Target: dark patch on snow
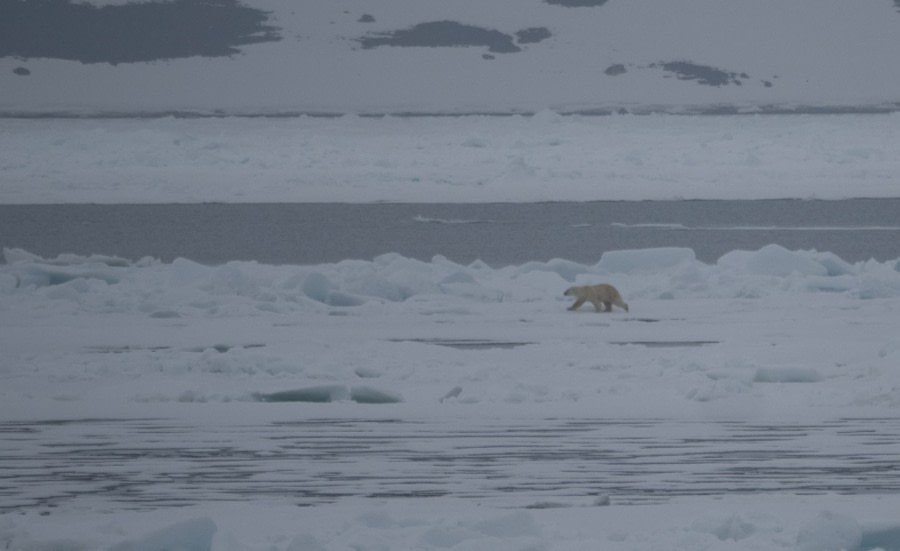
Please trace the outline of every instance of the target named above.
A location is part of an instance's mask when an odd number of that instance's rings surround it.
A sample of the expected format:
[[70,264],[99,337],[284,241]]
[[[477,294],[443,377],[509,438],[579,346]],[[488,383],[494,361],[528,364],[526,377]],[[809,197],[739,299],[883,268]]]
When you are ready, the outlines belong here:
[[694,347],[700,347],[719,343],[719,341],[702,341],[698,340],[696,341],[616,341],[610,342],[610,344],[619,345],[636,345],[651,348],[671,348]]
[[326,403],[340,401],[351,401],[362,404],[389,404],[402,402],[403,398],[396,394],[363,386],[350,388],[343,385],[324,385],[320,386],[310,387],[271,393],[258,393],[253,396],[257,401],[273,403]]
[[754,377],[753,381],[759,383],[812,383],[821,381],[821,377],[818,372],[814,369],[794,367],[774,367],[772,368],[759,368]]
[[543,501],[527,505],[525,505],[525,509],[541,510],[550,509],[569,508],[573,505],[564,503],[548,501]]
[[29,76],[32,72],[26,68],[19,66],[21,67],[16,67],[13,71],[14,74],[21,76]]
[[167,346],[152,346],[130,345],[124,345],[120,346],[90,346],[86,347],[87,351],[92,353],[107,354],[120,354],[143,351],[162,351],[169,350],[173,347]]
[[336,401],[349,399],[349,393],[345,387],[340,385],[325,385],[321,386],[269,393],[259,393],[254,395],[257,400],[263,402],[279,403],[290,402],[315,403],[325,403]]
[[511,341],[496,341],[480,339],[439,339],[393,339],[392,342],[413,342],[425,344],[436,345],[465,350],[504,349],[508,349],[533,344],[529,342]]
[[[133,345],[119,345],[107,346],[103,345],[101,346],[90,346],[86,347],[87,351],[92,353],[111,354],[118,354],[147,351],[153,352],[158,351],[166,351],[174,348],[170,346],[155,346]],[[220,353],[225,353],[234,348],[250,349],[255,348],[264,348],[266,344],[254,343],[236,346],[222,344],[218,344],[208,347],[206,345],[184,349],[189,352],[201,353],[207,350],[213,350]]]
[[485,339],[391,339],[391,342],[416,342],[424,344],[435,344],[439,346],[446,346],[450,348],[456,348],[460,350],[484,350],[492,348],[513,348],[535,343],[516,341],[493,341]]
[[155,319],[174,319],[181,318],[181,315],[178,311],[170,309],[165,309],[152,312],[148,317]]
[[277,41],[281,39],[277,28],[266,24],[269,13],[240,5],[236,0],[174,0],[167,2],[150,2],[98,7],[66,0],[0,0],[0,57],[49,58],[72,60],[84,63],[133,63],[199,56],[210,57],[230,56],[240,53],[239,47],[257,43]]
[[546,4],[556,5],[564,7],[601,7],[609,0],[545,0]]
[[674,73],[679,80],[691,80],[701,84],[718,87],[731,84],[738,85],[742,85],[740,78],[750,78],[744,73],[740,74],[726,71],[714,67],[692,63],[687,61],[675,61],[649,65],[651,67],[660,67],[667,72]]
[[450,492],[442,490],[430,490],[425,489],[421,490],[398,491],[396,490],[370,493],[366,495],[367,498],[380,499],[393,499],[416,498],[435,498],[450,495]]
[[359,18],[358,22],[363,23],[373,23],[376,21],[374,17],[370,14],[364,14]]
[[615,64],[608,67],[604,72],[607,76],[617,76],[623,74],[627,72],[625,65],[621,64]]
[[[673,74],[680,80],[689,80],[705,85],[719,87],[729,85],[741,86],[749,81],[753,82],[749,74],[745,72],[733,72],[714,67],[681,60],[668,62],[655,63],[648,66],[650,68],[660,68],[665,71]],[[772,80],[762,80],[755,81],[767,88],[773,87]]]
[[518,44],[523,44],[538,43],[551,37],[552,33],[545,27],[532,27],[515,32]]
[[514,53],[522,50],[514,44],[513,37],[497,30],[468,25],[453,21],[436,21],[417,24],[411,28],[389,32],[377,33],[358,39],[364,49],[371,49],[383,46],[410,47],[455,47],[484,46],[492,53]]
[[235,348],[249,349],[256,348],[262,348],[267,345],[257,343],[255,344],[248,344],[240,346],[235,346],[223,344],[217,344],[210,347],[199,347],[188,349],[188,351],[195,352],[203,352],[209,349],[213,350],[219,353],[225,353]]

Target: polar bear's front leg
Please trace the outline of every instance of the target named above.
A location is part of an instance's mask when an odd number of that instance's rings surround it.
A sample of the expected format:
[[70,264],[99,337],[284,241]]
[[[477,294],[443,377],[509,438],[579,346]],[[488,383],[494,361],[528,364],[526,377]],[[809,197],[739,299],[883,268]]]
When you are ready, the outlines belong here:
[[586,299],[582,298],[578,298],[568,309],[569,311],[573,311],[579,308],[579,307],[585,303]]

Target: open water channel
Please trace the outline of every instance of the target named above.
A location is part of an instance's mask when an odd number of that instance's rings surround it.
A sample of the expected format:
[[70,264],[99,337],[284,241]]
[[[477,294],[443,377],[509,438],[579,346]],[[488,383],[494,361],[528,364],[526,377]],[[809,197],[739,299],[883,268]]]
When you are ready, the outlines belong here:
[[852,263],[873,258],[884,261],[900,258],[900,199],[856,199],[835,201],[774,200],[752,201],[651,201],[627,202],[451,204],[284,204],[0,205],[0,247],[18,247],[46,257],[64,253],[116,255],[131,259],[151,256],[168,262],[179,256],[210,265],[235,260],[253,260],[270,264],[318,264],[350,259],[370,260],[378,255],[392,252],[426,261],[439,254],[462,264],[479,259],[495,267],[558,258],[594,264],[604,251],[672,246],[692,248],[701,261],[714,262],[729,250],[755,250],[774,242],[789,249],[813,249],[831,252]]

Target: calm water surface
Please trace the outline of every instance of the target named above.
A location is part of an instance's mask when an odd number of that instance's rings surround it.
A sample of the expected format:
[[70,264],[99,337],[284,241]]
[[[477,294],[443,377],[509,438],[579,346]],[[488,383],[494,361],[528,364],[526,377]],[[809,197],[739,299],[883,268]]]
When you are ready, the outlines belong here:
[[538,508],[591,503],[596,496],[609,496],[616,505],[663,502],[679,497],[736,494],[893,494],[900,491],[900,435],[898,418],[838,419],[814,424],[637,420],[557,419],[489,420],[463,424],[456,420],[344,419],[311,419],[263,424],[199,426],[187,421],[152,419],[94,419],[0,423],[0,511],[47,510],[64,505],[139,510],[223,501],[266,499],[309,506],[362,498],[448,497]]
[[607,250],[676,246],[693,248],[699,259],[711,263],[730,250],[754,250],[773,242],[790,249],[829,251],[852,263],[873,258],[883,261],[900,258],[900,199],[857,199],[836,201],[774,200],[762,201],[669,201],[499,204],[165,204],[131,205],[0,205],[0,247],[19,247],[46,257],[64,253],[116,255],[133,259],[149,255],[168,262],[180,256],[211,265],[234,260],[253,260],[270,264],[318,264],[351,258],[369,260],[388,251],[427,261],[438,254],[464,264],[479,259],[495,266],[561,258],[592,264]]

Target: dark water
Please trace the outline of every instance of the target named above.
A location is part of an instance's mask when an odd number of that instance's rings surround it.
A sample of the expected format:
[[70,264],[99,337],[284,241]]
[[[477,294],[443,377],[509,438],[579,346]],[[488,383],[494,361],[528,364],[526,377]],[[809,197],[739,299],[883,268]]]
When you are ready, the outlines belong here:
[[116,255],[132,259],[151,256],[168,262],[179,256],[214,265],[233,260],[254,260],[270,264],[315,264],[350,259],[368,260],[390,251],[426,261],[439,254],[462,264],[479,259],[496,266],[560,258],[594,264],[604,251],[672,246],[693,248],[700,260],[712,263],[729,250],[755,250],[773,242],[790,249],[829,250],[849,262],[900,259],[900,199],[859,199],[836,201],[773,200],[769,201],[669,201],[497,204],[165,204],[143,205],[0,205],[0,246],[22,248],[45,257],[64,253]]
[[645,420],[555,419],[494,420],[460,424],[459,420],[314,419],[247,425],[199,426],[183,420],[107,419],[0,423],[0,512],[29,509],[49,512],[57,506],[111,507],[136,510],[222,501],[265,499],[309,507],[351,498],[448,498],[487,500],[524,507],[540,508],[591,504],[601,495],[617,505],[664,501],[683,496],[768,493],[811,494],[893,494],[900,490],[900,425],[897,418],[841,419],[816,424]]

